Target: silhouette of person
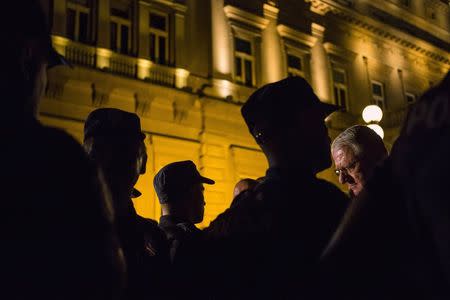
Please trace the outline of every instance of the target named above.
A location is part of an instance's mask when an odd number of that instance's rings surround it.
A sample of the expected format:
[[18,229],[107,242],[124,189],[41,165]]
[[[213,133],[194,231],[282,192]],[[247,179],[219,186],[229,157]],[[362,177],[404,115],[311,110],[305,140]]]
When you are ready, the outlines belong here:
[[161,204],[162,214],[159,224],[166,234],[170,247],[170,255],[172,263],[170,282],[173,291],[172,296],[176,299],[198,299],[204,296],[205,286],[199,279],[203,275],[204,267],[207,263],[203,254],[208,251],[204,242],[202,232],[194,225],[203,221],[205,201],[203,193],[204,189],[203,184],[215,184],[213,180],[200,175],[195,165],[191,160],[170,163],[162,168],[154,177],[154,187]]
[[347,299],[450,299],[450,210],[448,177],[450,142],[450,112],[449,108],[450,72],[440,85],[429,90],[409,109],[406,120],[399,137],[394,144],[390,155],[381,166],[375,169],[373,175],[368,181],[363,191],[351,205],[331,242],[323,256],[321,266],[323,281],[327,286],[326,290],[335,297],[343,296]]
[[131,198],[141,194],[134,187],[140,175],[145,173],[145,167],[147,156],[144,142],[145,134],[141,131],[140,120],[136,114],[113,108],[100,108],[91,112],[86,119],[84,130],[84,146],[90,158],[97,163],[103,172],[107,183],[110,189],[114,207],[116,211],[116,221],[119,237],[123,248],[128,270],[128,287],[124,295],[125,299],[137,299],[151,294],[155,297],[163,297],[165,291],[163,286],[165,281],[164,273],[169,263],[167,242],[164,233],[160,230],[156,221],[140,217],[135,210]]
[[317,179],[315,174],[331,166],[330,149],[330,141],[324,121],[325,117],[338,108],[319,100],[305,79],[298,77],[290,77],[280,81],[265,85],[252,94],[241,110],[242,114],[250,132],[268,159],[269,167],[262,183],[258,184],[246,199],[241,199],[237,205],[230,208],[216,218],[205,231],[206,237],[217,244],[216,249],[220,256],[219,266],[213,281],[222,283],[217,288],[224,297],[236,294],[249,297],[270,298],[291,298],[306,293],[309,277],[315,270],[321,253],[337,227],[347,205],[348,198],[333,185],[323,180]]
[[123,256],[113,226],[114,213],[107,190],[95,166],[90,162],[82,148],[72,137],[60,130],[44,126],[37,120],[40,99],[45,90],[47,69],[66,62],[53,48],[45,15],[38,1],[28,0],[5,1],[2,6],[4,13],[0,21],[2,45],[0,51],[5,59],[0,70],[0,85],[2,92],[4,112],[0,121],[1,142],[0,163],[3,169],[0,175],[1,209],[3,213],[1,231],[2,241],[0,249],[1,267],[1,296],[5,299],[28,299],[32,298],[53,299],[116,299],[123,285],[124,275]]
[[194,225],[203,221],[205,200],[203,193],[204,189],[203,184],[214,184],[214,180],[201,176],[193,162],[189,160],[171,163],[163,167],[154,177],[154,187],[161,204],[162,214],[159,225],[165,232],[171,245],[171,257],[174,259],[178,245],[191,236],[202,232]]
[[250,178],[244,178],[237,182],[233,190],[233,198],[235,198],[240,194],[245,191],[251,189],[257,185],[258,181]]
[[338,177],[341,184],[347,184],[351,198],[355,197],[361,192],[372,173],[374,168],[382,162],[388,155],[388,153],[380,136],[374,131],[366,126],[356,125],[347,129],[337,136],[331,146],[331,152],[336,167],[335,172]]

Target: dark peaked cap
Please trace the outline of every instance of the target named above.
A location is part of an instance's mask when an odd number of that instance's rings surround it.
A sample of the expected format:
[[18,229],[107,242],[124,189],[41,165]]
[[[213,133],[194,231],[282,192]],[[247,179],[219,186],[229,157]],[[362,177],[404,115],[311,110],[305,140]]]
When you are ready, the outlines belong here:
[[87,117],[84,128],[84,140],[90,137],[99,136],[113,136],[119,138],[136,138],[141,140],[145,140],[145,134],[141,131],[140,118],[134,113],[127,112],[116,108],[101,108],[93,111]]
[[192,161],[188,160],[186,161],[182,161],[171,163],[162,168],[155,176],[153,183],[160,202],[162,204],[168,203],[174,201],[173,196],[180,196],[190,187],[195,184],[199,183],[214,184],[215,182],[211,179],[201,176],[197,169],[195,164]]
[[322,110],[325,116],[339,109],[339,107],[331,104],[321,102],[314,92],[312,88],[304,78],[297,76],[292,76],[276,82],[268,84],[260,88],[251,95],[241,109],[241,113],[251,133],[253,134],[254,127],[263,124],[270,127],[274,127],[278,123],[296,117],[295,113],[299,111],[306,111],[316,109]]

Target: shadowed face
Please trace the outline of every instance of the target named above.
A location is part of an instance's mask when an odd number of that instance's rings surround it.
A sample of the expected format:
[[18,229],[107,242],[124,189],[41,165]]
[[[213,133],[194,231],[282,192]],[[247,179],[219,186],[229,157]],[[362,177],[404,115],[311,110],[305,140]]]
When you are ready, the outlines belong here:
[[366,181],[366,177],[359,160],[355,155],[353,149],[347,146],[343,146],[339,148],[333,149],[332,154],[336,169],[335,171],[337,176],[339,177],[339,182],[342,184],[346,184],[349,190],[350,195],[352,198],[357,196],[362,190],[364,186]]
[[189,204],[190,216],[191,222],[195,224],[199,223],[203,221],[204,213],[205,200],[204,199],[204,187],[202,183],[197,183],[192,186],[191,191],[191,201]]

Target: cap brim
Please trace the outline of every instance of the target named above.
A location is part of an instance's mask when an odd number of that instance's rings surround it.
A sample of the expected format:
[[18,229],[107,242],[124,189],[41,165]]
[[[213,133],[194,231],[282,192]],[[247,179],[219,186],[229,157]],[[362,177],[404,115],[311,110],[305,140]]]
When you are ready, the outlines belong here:
[[131,193],[131,198],[136,198],[142,195],[142,193],[138,190],[135,188],[134,187]]
[[73,68],[73,65],[68,61],[52,47],[50,47],[48,59],[48,63],[47,68],[52,68],[56,66],[63,65]]
[[201,176],[200,175],[200,181],[203,183],[210,184],[212,184],[210,185],[215,184],[215,181],[211,179]]
[[318,105],[318,108],[322,111],[328,116],[330,114],[334,112],[342,109],[342,108],[336,105],[331,104],[322,102],[320,101]]

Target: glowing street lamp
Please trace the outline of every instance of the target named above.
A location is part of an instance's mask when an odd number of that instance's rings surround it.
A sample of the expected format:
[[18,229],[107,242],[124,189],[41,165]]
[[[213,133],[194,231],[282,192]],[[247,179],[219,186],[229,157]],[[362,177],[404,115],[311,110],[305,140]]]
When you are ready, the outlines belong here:
[[382,120],[383,114],[382,110],[379,106],[375,105],[370,105],[365,107],[362,113],[362,117],[365,122],[366,122],[368,127],[375,131],[383,140],[384,136],[384,132],[381,126],[377,124]]

